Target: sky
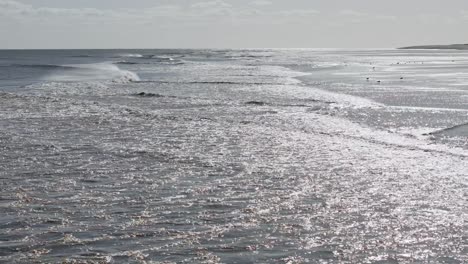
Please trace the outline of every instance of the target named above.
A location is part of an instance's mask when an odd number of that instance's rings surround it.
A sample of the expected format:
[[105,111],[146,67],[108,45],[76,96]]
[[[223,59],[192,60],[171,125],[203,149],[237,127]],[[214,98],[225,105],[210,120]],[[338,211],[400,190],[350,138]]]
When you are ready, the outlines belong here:
[[390,1],[376,0],[131,0],[0,0],[0,49],[87,48],[389,48],[425,44],[439,44],[468,43],[468,0],[394,0]]

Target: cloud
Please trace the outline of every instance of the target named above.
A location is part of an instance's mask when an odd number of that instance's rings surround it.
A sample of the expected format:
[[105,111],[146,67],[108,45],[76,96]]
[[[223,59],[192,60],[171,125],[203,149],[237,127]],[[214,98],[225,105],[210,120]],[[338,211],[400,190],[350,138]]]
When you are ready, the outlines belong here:
[[[329,15],[322,15],[320,11],[309,8],[297,9],[299,8],[281,9],[261,8],[273,3],[267,0],[255,0],[242,5],[240,4],[235,5],[227,0],[207,0],[191,4],[173,3],[175,2],[143,9],[132,8],[122,9],[72,8],[39,7],[12,0],[0,0],[0,27],[6,28],[16,23],[31,28],[39,28],[42,24],[44,29],[49,28],[65,29],[73,27],[78,29],[80,25],[96,25],[96,28],[114,28],[118,25],[129,27],[142,25],[146,26],[166,28],[179,28],[196,26],[217,27],[224,24],[245,26],[252,25],[260,25],[267,26],[271,25],[308,24],[331,20]],[[330,17],[339,24],[371,22],[381,20],[392,20],[396,17],[374,14],[370,14],[353,10],[341,10]]]
[[255,0],[257,1],[253,1],[249,4],[251,5],[256,6],[265,6],[272,5],[272,2],[265,0]]
[[192,7],[195,8],[205,9],[214,8],[231,8],[232,6],[232,5],[220,0],[215,0],[211,1],[198,3],[193,4]]
[[196,17],[215,15],[215,16],[222,15],[231,15],[235,12],[232,5],[221,0],[214,0],[212,1],[202,2],[194,4],[191,7],[187,14],[191,16],[198,16]]
[[195,20],[205,18],[232,15],[241,10],[236,10],[228,3],[221,0],[216,0],[197,3],[185,8],[178,5],[168,5],[156,6],[144,9],[107,9],[85,8],[66,8],[44,7],[38,7],[11,0],[0,0],[0,21],[2,18],[17,19],[23,22],[40,19],[42,22],[51,21],[60,17],[61,21],[70,19],[81,20],[86,23],[101,22],[105,20],[113,22],[132,23],[145,23],[159,19],[178,21],[184,21]]
[[21,10],[30,9],[31,7],[30,5],[26,5],[15,1],[6,0],[2,0],[1,2],[0,0],[0,10],[5,11],[17,10]]
[[350,22],[356,23],[373,21],[378,20],[394,20],[398,19],[395,16],[379,14],[373,14],[352,10],[342,10],[338,12],[338,15],[342,17],[346,20]]
[[367,16],[369,15],[366,13],[364,13],[352,10],[342,10],[339,13],[340,15],[345,16],[362,17]]
[[299,22],[302,18],[306,23],[308,18],[316,15],[320,12],[311,9],[271,10],[265,10],[257,7],[269,5],[272,2],[265,0],[259,0],[253,1],[246,5],[240,5],[234,6],[227,1],[219,0],[210,0],[183,6],[179,4],[154,6],[150,8],[142,9],[107,9],[85,8],[71,8],[37,7],[12,0],[0,0],[0,28],[3,19],[11,23],[11,20],[15,20],[22,24],[29,24],[31,27],[42,24],[52,25],[55,27],[65,27],[66,25],[93,24],[101,26],[105,23],[110,24],[116,24],[164,26],[179,26],[212,23],[234,23],[241,24],[252,23],[256,24],[287,23],[288,21]]
[[0,0],[0,14],[4,15],[5,16],[11,16],[16,15],[27,14],[32,12],[35,10],[31,7],[33,6],[23,4],[15,1],[12,1]]
[[0,14],[5,17],[21,19],[35,19],[39,18],[44,19],[52,19],[55,17],[62,17],[70,19],[77,18],[86,18],[88,19],[92,17],[98,18],[99,17],[115,18],[120,16],[125,14],[123,14],[108,10],[105,11],[94,8],[66,9],[68,8],[40,7],[36,8],[31,5],[24,4],[16,1],[6,0],[0,0]]
[[320,14],[320,12],[316,10],[310,9],[295,9],[291,10],[286,10],[273,13],[281,16],[300,17],[314,16]]

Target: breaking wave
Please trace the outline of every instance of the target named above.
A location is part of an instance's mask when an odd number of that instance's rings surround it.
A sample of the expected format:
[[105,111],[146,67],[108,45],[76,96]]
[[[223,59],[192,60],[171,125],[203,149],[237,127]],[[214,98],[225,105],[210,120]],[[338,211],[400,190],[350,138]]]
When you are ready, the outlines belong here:
[[93,64],[80,64],[64,65],[56,66],[54,71],[50,74],[42,78],[47,81],[61,81],[70,82],[93,81],[101,81],[105,80],[115,82],[123,83],[140,81],[139,77],[136,73],[126,70],[122,70],[117,66],[111,63],[95,63]]
[[154,56],[153,59],[161,61],[174,61],[174,58],[167,56]]
[[141,58],[145,57],[141,54],[134,53],[134,54],[129,53],[127,54],[120,54],[116,55],[116,57],[125,58]]

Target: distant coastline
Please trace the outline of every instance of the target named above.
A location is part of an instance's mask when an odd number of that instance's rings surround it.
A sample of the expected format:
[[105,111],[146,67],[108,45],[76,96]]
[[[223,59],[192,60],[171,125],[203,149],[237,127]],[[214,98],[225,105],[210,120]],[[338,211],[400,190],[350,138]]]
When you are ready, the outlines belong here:
[[468,44],[453,44],[449,45],[426,45],[414,46],[402,47],[398,49],[442,49],[461,50],[468,50]]

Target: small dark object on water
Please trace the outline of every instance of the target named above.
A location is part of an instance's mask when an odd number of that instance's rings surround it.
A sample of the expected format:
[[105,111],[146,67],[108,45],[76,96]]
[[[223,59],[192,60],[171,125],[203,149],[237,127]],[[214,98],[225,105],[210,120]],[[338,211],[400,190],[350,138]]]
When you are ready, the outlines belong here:
[[263,106],[267,104],[265,102],[257,101],[247,101],[249,102],[244,103],[248,105],[252,105]]
[[400,80],[403,80],[405,78],[401,77],[400,76]]
[[164,96],[159,94],[151,93],[139,92],[141,93],[137,93],[136,96],[147,97],[164,97]]
[[378,79],[377,83],[381,83],[380,79],[379,81]]
[[369,79],[371,78],[367,77],[366,80],[369,81]]

